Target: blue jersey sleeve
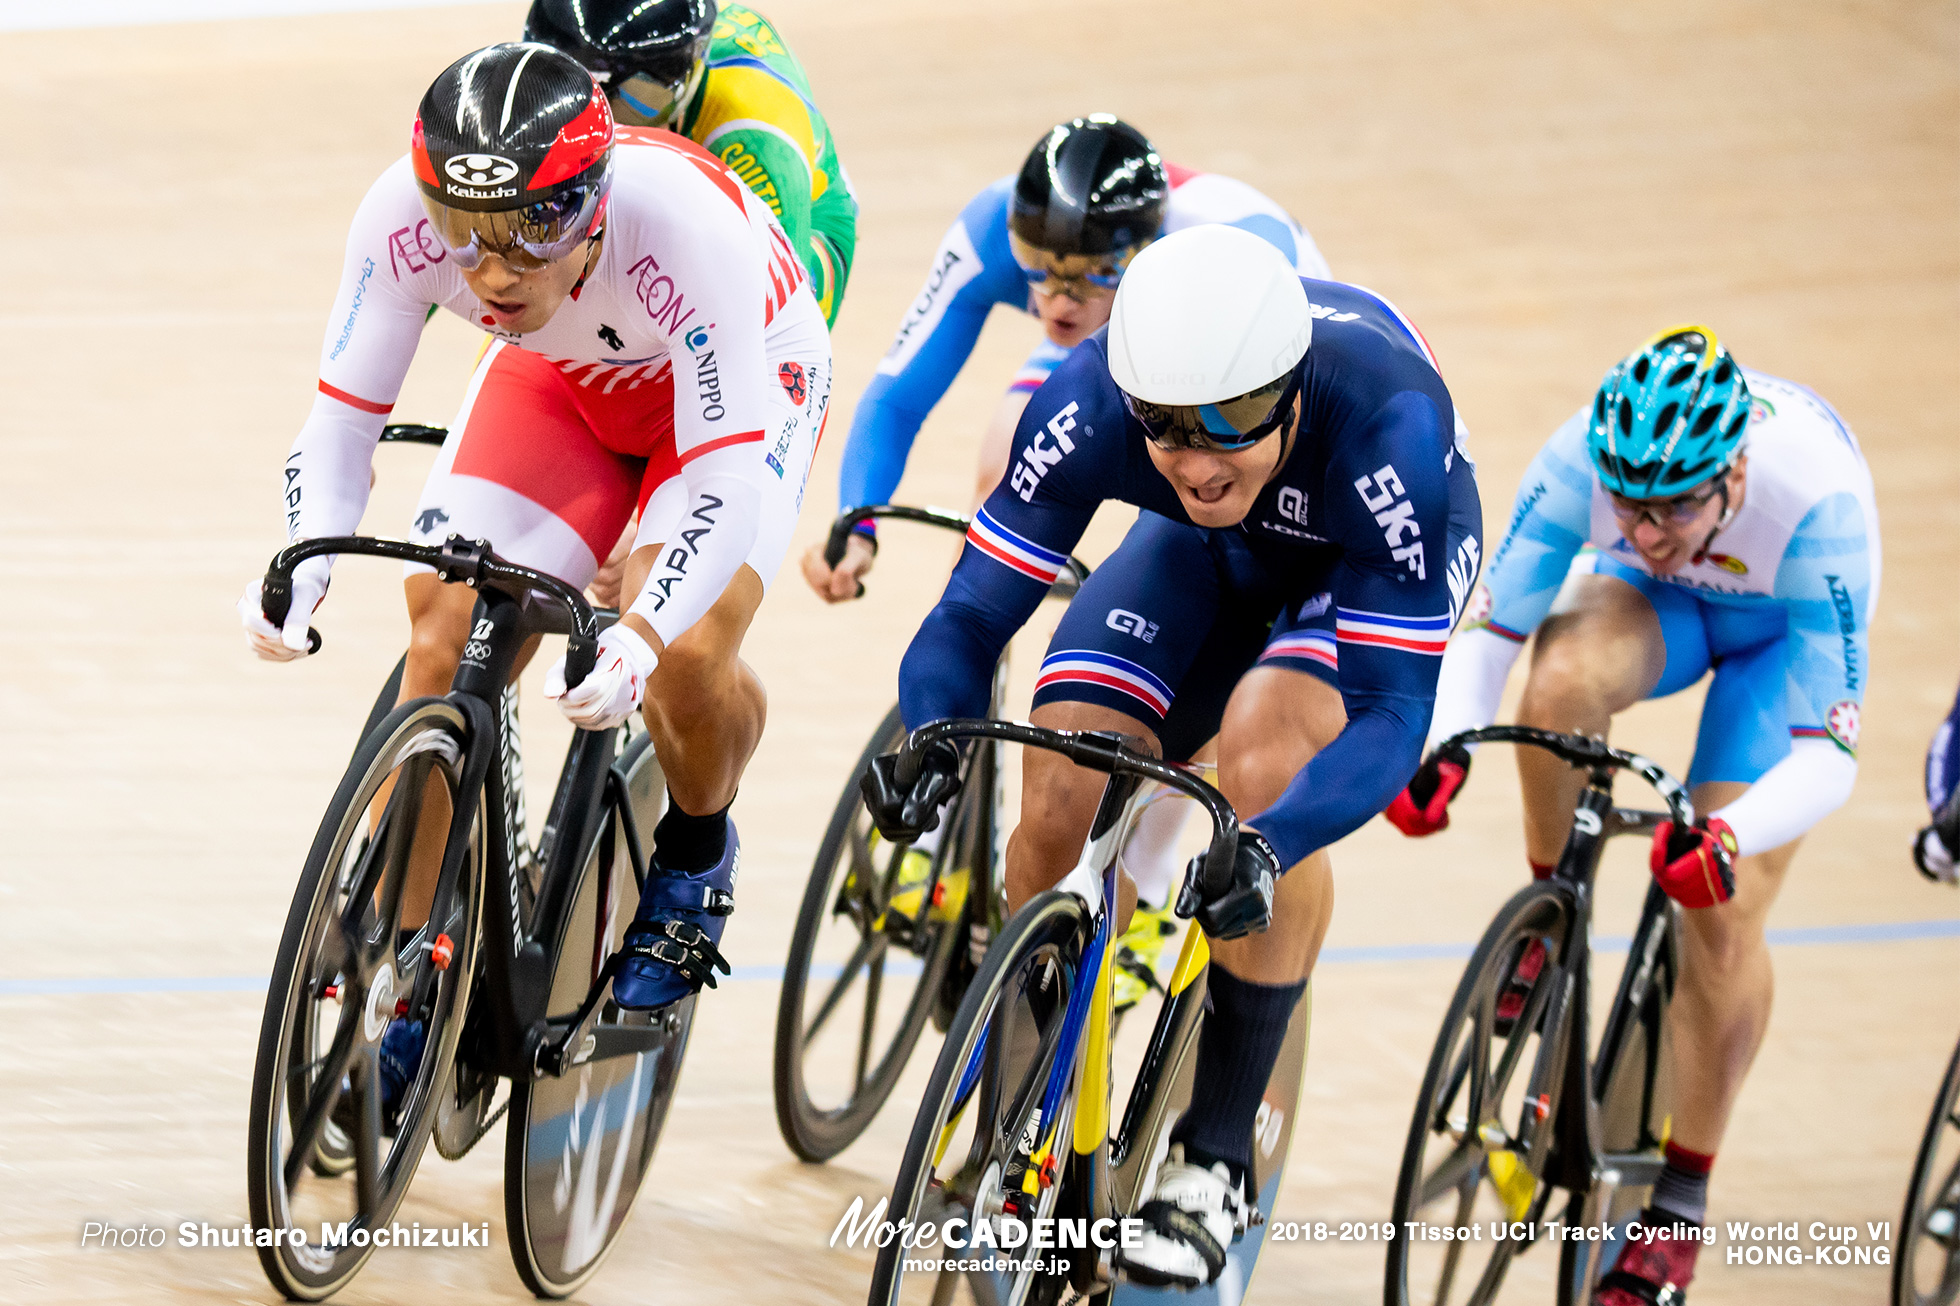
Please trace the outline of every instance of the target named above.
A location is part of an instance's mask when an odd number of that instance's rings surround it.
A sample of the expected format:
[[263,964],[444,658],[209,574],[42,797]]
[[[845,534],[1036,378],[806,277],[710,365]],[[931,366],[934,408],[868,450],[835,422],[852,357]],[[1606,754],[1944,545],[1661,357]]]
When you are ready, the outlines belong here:
[[1009,474],[975,515],[963,550],[943,596],[910,644],[900,667],[900,708],[907,729],[946,717],[986,715],[994,667],[1011,637],[1026,622],[1059,574],[1101,502],[1110,496],[1110,464],[1121,460],[1122,420],[1106,412],[1107,396],[1096,396],[1093,381],[1103,362],[1095,351],[1079,349],[1031,399],[1016,428]]
[[1346,835],[1384,808],[1414,773],[1433,707],[1438,672],[1452,619],[1449,583],[1452,479],[1474,500],[1474,474],[1464,461],[1445,469],[1453,437],[1453,416],[1431,393],[1404,391],[1391,397],[1353,439],[1343,439],[1329,467],[1325,490],[1330,532],[1346,550],[1334,578],[1339,675],[1347,722],[1341,733],[1303,768],[1273,806],[1246,822],[1266,836],[1287,867]]
[[917,432],[968,359],[990,310],[999,303],[1025,309],[1028,301],[1027,281],[1008,248],[1006,219],[1011,180],[1004,179],[977,195],[948,230],[917,299],[906,313],[894,341],[856,407],[840,473],[839,499],[842,509],[889,502],[898,485]]
[[1487,570],[1485,583],[1492,603],[1481,625],[1515,642],[1524,642],[1547,616],[1574,558],[1589,538],[1593,475],[1586,445],[1588,414],[1584,409],[1560,427],[1530,465],[1520,485],[1506,533]]
[[1862,701],[1868,672],[1868,617],[1871,595],[1868,525],[1857,497],[1847,491],[1824,497],[1803,518],[1787,547],[1775,580],[1774,595],[1787,603],[1786,703],[1792,737],[1826,737],[1855,758]]

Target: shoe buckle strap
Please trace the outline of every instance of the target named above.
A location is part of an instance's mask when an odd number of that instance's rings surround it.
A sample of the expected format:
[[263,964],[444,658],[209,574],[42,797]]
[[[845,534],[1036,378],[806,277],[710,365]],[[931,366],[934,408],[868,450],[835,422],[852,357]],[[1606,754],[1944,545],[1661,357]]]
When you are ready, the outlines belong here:
[[698,911],[711,916],[722,917],[731,915],[736,902],[732,893],[701,880],[675,878],[656,881],[649,906],[659,909]]

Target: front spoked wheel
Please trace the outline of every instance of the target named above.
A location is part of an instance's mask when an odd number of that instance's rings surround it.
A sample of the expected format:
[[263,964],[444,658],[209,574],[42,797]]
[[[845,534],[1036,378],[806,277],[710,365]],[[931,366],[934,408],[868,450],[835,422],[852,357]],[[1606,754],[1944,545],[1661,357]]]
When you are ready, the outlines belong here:
[[[1422,1084],[1399,1175],[1392,1216],[1398,1235],[1389,1245],[1386,1300],[1393,1306],[1474,1306],[1493,1301],[1514,1258],[1531,1244],[1551,1190],[1544,1177],[1565,1070],[1571,981],[1555,964],[1566,944],[1573,917],[1567,889],[1550,881],[1525,887],[1502,908],[1475,951],[1451,1002]],[[1481,1230],[1481,1239],[1404,1237],[1411,1225]],[[1524,1237],[1490,1238],[1493,1225]],[[1539,949],[1538,966],[1525,959]]]
[[[440,1084],[447,1083],[474,973],[484,864],[480,819],[456,829],[466,728],[460,712],[442,700],[404,704],[364,738],[323,820],[297,887],[269,989],[258,1051],[249,1124],[248,1200],[254,1225],[280,1232],[278,1245],[257,1249],[272,1285],[294,1300],[319,1300],[345,1285],[372,1253],[368,1233],[387,1225],[405,1194],[432,1128]],[[401,927],[411,857],[434,857],[455,842],[421,927]],[[384,1088],[383,1055],[391,1057],[397,1082]],[[345,1235],[325,1242],[323,1229]]]
[[[993,1248],[1025,1244],[1005,1226],[1049,1217],[1059,1197],[1073,1109],[1073,1082],[1044,1119],[1043,1097],[1055,1067],[1072,1068],[1076,1048],[1064,1045],[1069,996],[1079,971],[1090,921],[1079,899],[1052,890],[1031,901],[1009,922],[970,986],[952,1022],[921,1105],[896,1179],[887,1219],[944,1231],[949,1220],[991,1227]],[[973,1300],[993,1306],[1029,1306],[1058,1284],[1031,1267],[1008,1273],[970,1267],[988,1261],[990,1247],[969,1232],[963,1247],[939,1239],[906,1248],[896,1238],[879,1250],[869,1300],[875,1306],[954,1302],[963,1284]]]
[[[560,1298],[575,1292],[599,1269],[623,1228],[655,1152],[682,1065],[697,999],[690,997],[658,1011],[626,1011],[607,1000],[592,1033],[590,1056],[564,1073],[513,1085],[506,1139],[505,1201],[513,1261],[524,1283],[539,1297]],[[606,821],[587,858],[553,961],[548,1016],[574,1016],[635,916],[641,885],[625,826],[616,814]],[[661,814],[666,788],[649,734],[635,738],[619,761],[639,841],[649,838]]]
[[1956,1047],[1933,1107],[1917,1157],[1901,1219],[1892,1286],[1892,1306],[1949,1306],[1960,1298],[1960,1047]]
[[922,1033],[959,939],[970,887],[982,879],[978,849],[987,842],[993,786],[980,760],[945,821],[946,833],[933,853],[882,840],[861,800],[857,781],[875,756],[897,749],[906,733],[895,705],[870,738],[840,796],[813,867],[786,960],[775,1034],[774,1087],[778,1125],[790,1149],[804,1161],[827,1161],[857,1139],[888,1098]]

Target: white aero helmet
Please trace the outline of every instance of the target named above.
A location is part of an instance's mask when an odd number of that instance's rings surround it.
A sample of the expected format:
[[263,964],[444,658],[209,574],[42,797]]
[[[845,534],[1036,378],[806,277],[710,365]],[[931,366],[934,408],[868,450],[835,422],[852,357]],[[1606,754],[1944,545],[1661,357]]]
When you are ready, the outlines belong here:
[[1164,236],[1137,254],[1123,274],[1112,308],[1106,345],[1111,373],[1131,413],[1160,448],[1244,449],[1280,428],[1296,394],[1296,368],[1310,346],[1312,309],[1294,266],[1278,249],[1259,237],[1235,227],[1207,223]]

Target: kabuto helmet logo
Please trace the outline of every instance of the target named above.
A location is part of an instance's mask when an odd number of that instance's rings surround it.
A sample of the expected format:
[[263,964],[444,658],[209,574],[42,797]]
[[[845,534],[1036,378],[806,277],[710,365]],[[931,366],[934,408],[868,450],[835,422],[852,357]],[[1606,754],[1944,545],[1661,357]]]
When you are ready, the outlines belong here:
[[454,156],[445,161],[442,169],[454,182],[473,187],[498,186],[514,177],[519,170],[516,163],[499,155],[475,153]]

